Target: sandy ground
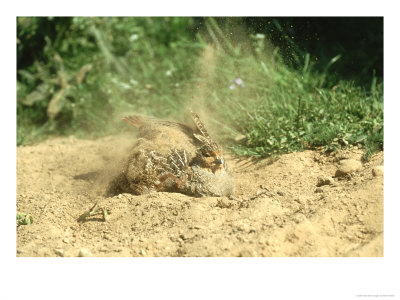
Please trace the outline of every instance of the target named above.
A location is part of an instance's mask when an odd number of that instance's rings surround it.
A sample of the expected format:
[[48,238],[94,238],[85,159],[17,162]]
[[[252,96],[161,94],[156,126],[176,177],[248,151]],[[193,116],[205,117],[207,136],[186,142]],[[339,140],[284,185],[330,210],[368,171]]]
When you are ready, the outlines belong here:
[[[268,159],[259,161],[241,160],[230,156],[227,160],[235,178],[237,187],[234,197],[210,197],[196,198],[174,193],[153,193],[141,196],[122,194],[112,197],[104,197],[107,184],[116,173],[119,163],[135,140],[125,136],[89,140],[78,140],[73,137],[52,139],[34,146],[20,146],[17,150],[17,212],[31,214],[34,218],[34,224],[17,226],[17,256],[62,256],[66,257],[87,256],[310,256],[383,256],[383,176],[372,172],[375,167],[383,165],[383,152],[377,154],[359,170],[343,177],[334,177],[340,161],[346,159],[361,160],[362,151],[354,149],[327,156],[317,150],[285,155],[274,161]],[[85,222],[77,222],[78,217],[97,203],[100,207],[107,208],[110,212],[106,221],[100,215],[87,218]],[[321,177],[331,177],[331,182],[321,185]]]

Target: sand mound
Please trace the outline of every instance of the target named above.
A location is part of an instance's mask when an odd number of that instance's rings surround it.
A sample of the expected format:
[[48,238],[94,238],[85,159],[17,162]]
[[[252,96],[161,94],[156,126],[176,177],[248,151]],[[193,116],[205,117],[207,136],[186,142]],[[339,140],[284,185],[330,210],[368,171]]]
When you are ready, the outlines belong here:
[[[17,256],[232,256],[383,256],[383,177],[381,172],[371,172],[375,168],[383,165],[383,153],[378,153],[358,170],[335,178],[341,160],[350,159],[360,161],[362,152],[354,149],[327,157],[318,151],[308,151],[281,156],[277,161],[265,160],[257,162],[228,157],[228,163],[236,180],[236,194],[232,197],[209,197],[197,198],[175,193],[155,193],[139,196],[123,194],[112,197],[104,197],[107,184],[118,171],[118,164],[135,141],[128,137],[105,137],[94,141],[71,138],[56,138],[34,146],[22,146],[17,148],[17,212],[32,214],[35,223],[17,227]],[[90,217],[84,222],[77,221],[80,215],[92,207],[97,202],[100,207],[108,207],[110,213],[106,222],[99,216]]]

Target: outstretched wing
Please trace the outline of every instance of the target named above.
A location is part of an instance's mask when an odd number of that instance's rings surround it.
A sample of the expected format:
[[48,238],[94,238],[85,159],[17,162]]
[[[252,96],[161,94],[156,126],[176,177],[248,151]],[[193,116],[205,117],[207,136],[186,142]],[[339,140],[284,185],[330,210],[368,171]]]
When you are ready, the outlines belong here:
[[130,115],[123,117],[122,120],[133,126],[137,128],[140,128],[147,125],[166,126],[166,127],[175,128],[180,130],[188,135],[194,134],[193,133],[193,129],[190,127],[186,125],[176,122],[164,120],[159,119],[152,117],[137,115]]

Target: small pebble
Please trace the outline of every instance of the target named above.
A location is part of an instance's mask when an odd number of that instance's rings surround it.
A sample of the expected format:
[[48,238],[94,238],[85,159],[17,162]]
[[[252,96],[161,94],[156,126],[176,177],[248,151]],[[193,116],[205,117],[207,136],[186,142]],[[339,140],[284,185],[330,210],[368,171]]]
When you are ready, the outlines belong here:
[[284,192],[280,191],[277,191],[277,194],[281,196],[284,196]]
[[105,234],[104,237],[105,241],[106,240],[112,241],[112,237],[108,234]]
[[78,255],[80,257],[90,257],[92,255],[89,250],[85,249],[86,248],[81,248]]
[[68,244],[69,243],[69,239],[68,238],[64,238],[63,241],[64,243]]
[[317,187],[315,191],[315,193],[322,193],[323,191],[324,190],[320,187]]
[[257,189],[256,196],[259,196],[268,192],[266,191],[268,190],[262,189],[258,190]]
[[319,176],[317,179],[317,187],[320,187],[326,185],[330,185],[334,182],[332,178],[333,177],[323,176]]
[[377,166],[373,168],[372,171],[373,176],[383,176],[384,172],[384,167],[382,166]]
[[360,161],[352,159],[346,159],[341,161],[339,166],[335,174],[335,176],[339,177],[343,177],[349,174],[359,170],[362,168],[362,164]]
[[55,254],[61,257],[64,257],[64,250],[62,249],[54,249]]

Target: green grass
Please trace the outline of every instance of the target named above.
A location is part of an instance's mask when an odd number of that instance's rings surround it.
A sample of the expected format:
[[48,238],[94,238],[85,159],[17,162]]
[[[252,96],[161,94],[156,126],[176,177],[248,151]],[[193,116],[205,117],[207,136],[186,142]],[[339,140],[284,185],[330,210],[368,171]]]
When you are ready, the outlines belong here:
[[[19,69],[17,113],[17,144],[32,143],[53,135],[66,135],[73,134],[79,137],[95,137],[130,130],[119,120],[123,113],[142,113],[184,121],[184,111],[190,107],[204,116],[211,132],[228,147],[240,155],[262,157],[320,147],[324,147],[328,152],[352,145],[356,145],[365,149],[365,159],[383,148],[383,83],[372,76],[370,88],[366,89],[347,81],[334,81],[336,77],[330,76],[330,66],[340,63],[341,55],[334,56],[322,71],[316,71],[315,64],[308,55],[292,54],[300,68],[295,70],[285,64],[279,54],[279,49],[272,47],[264,35],[245,36],[238,31],[223,31],[213,19],[207,19],[205,30],[194,39],[187,29],[193,25],[191,18],[74,18],[72,24],[64,25],[63,38],[47,38],[43,52],[30,67]],[[40,27],[32,18],[18,18],[19,37],[22,41],[33,23]],[[243,85],[233,83],[238,77],[243,81]]]

